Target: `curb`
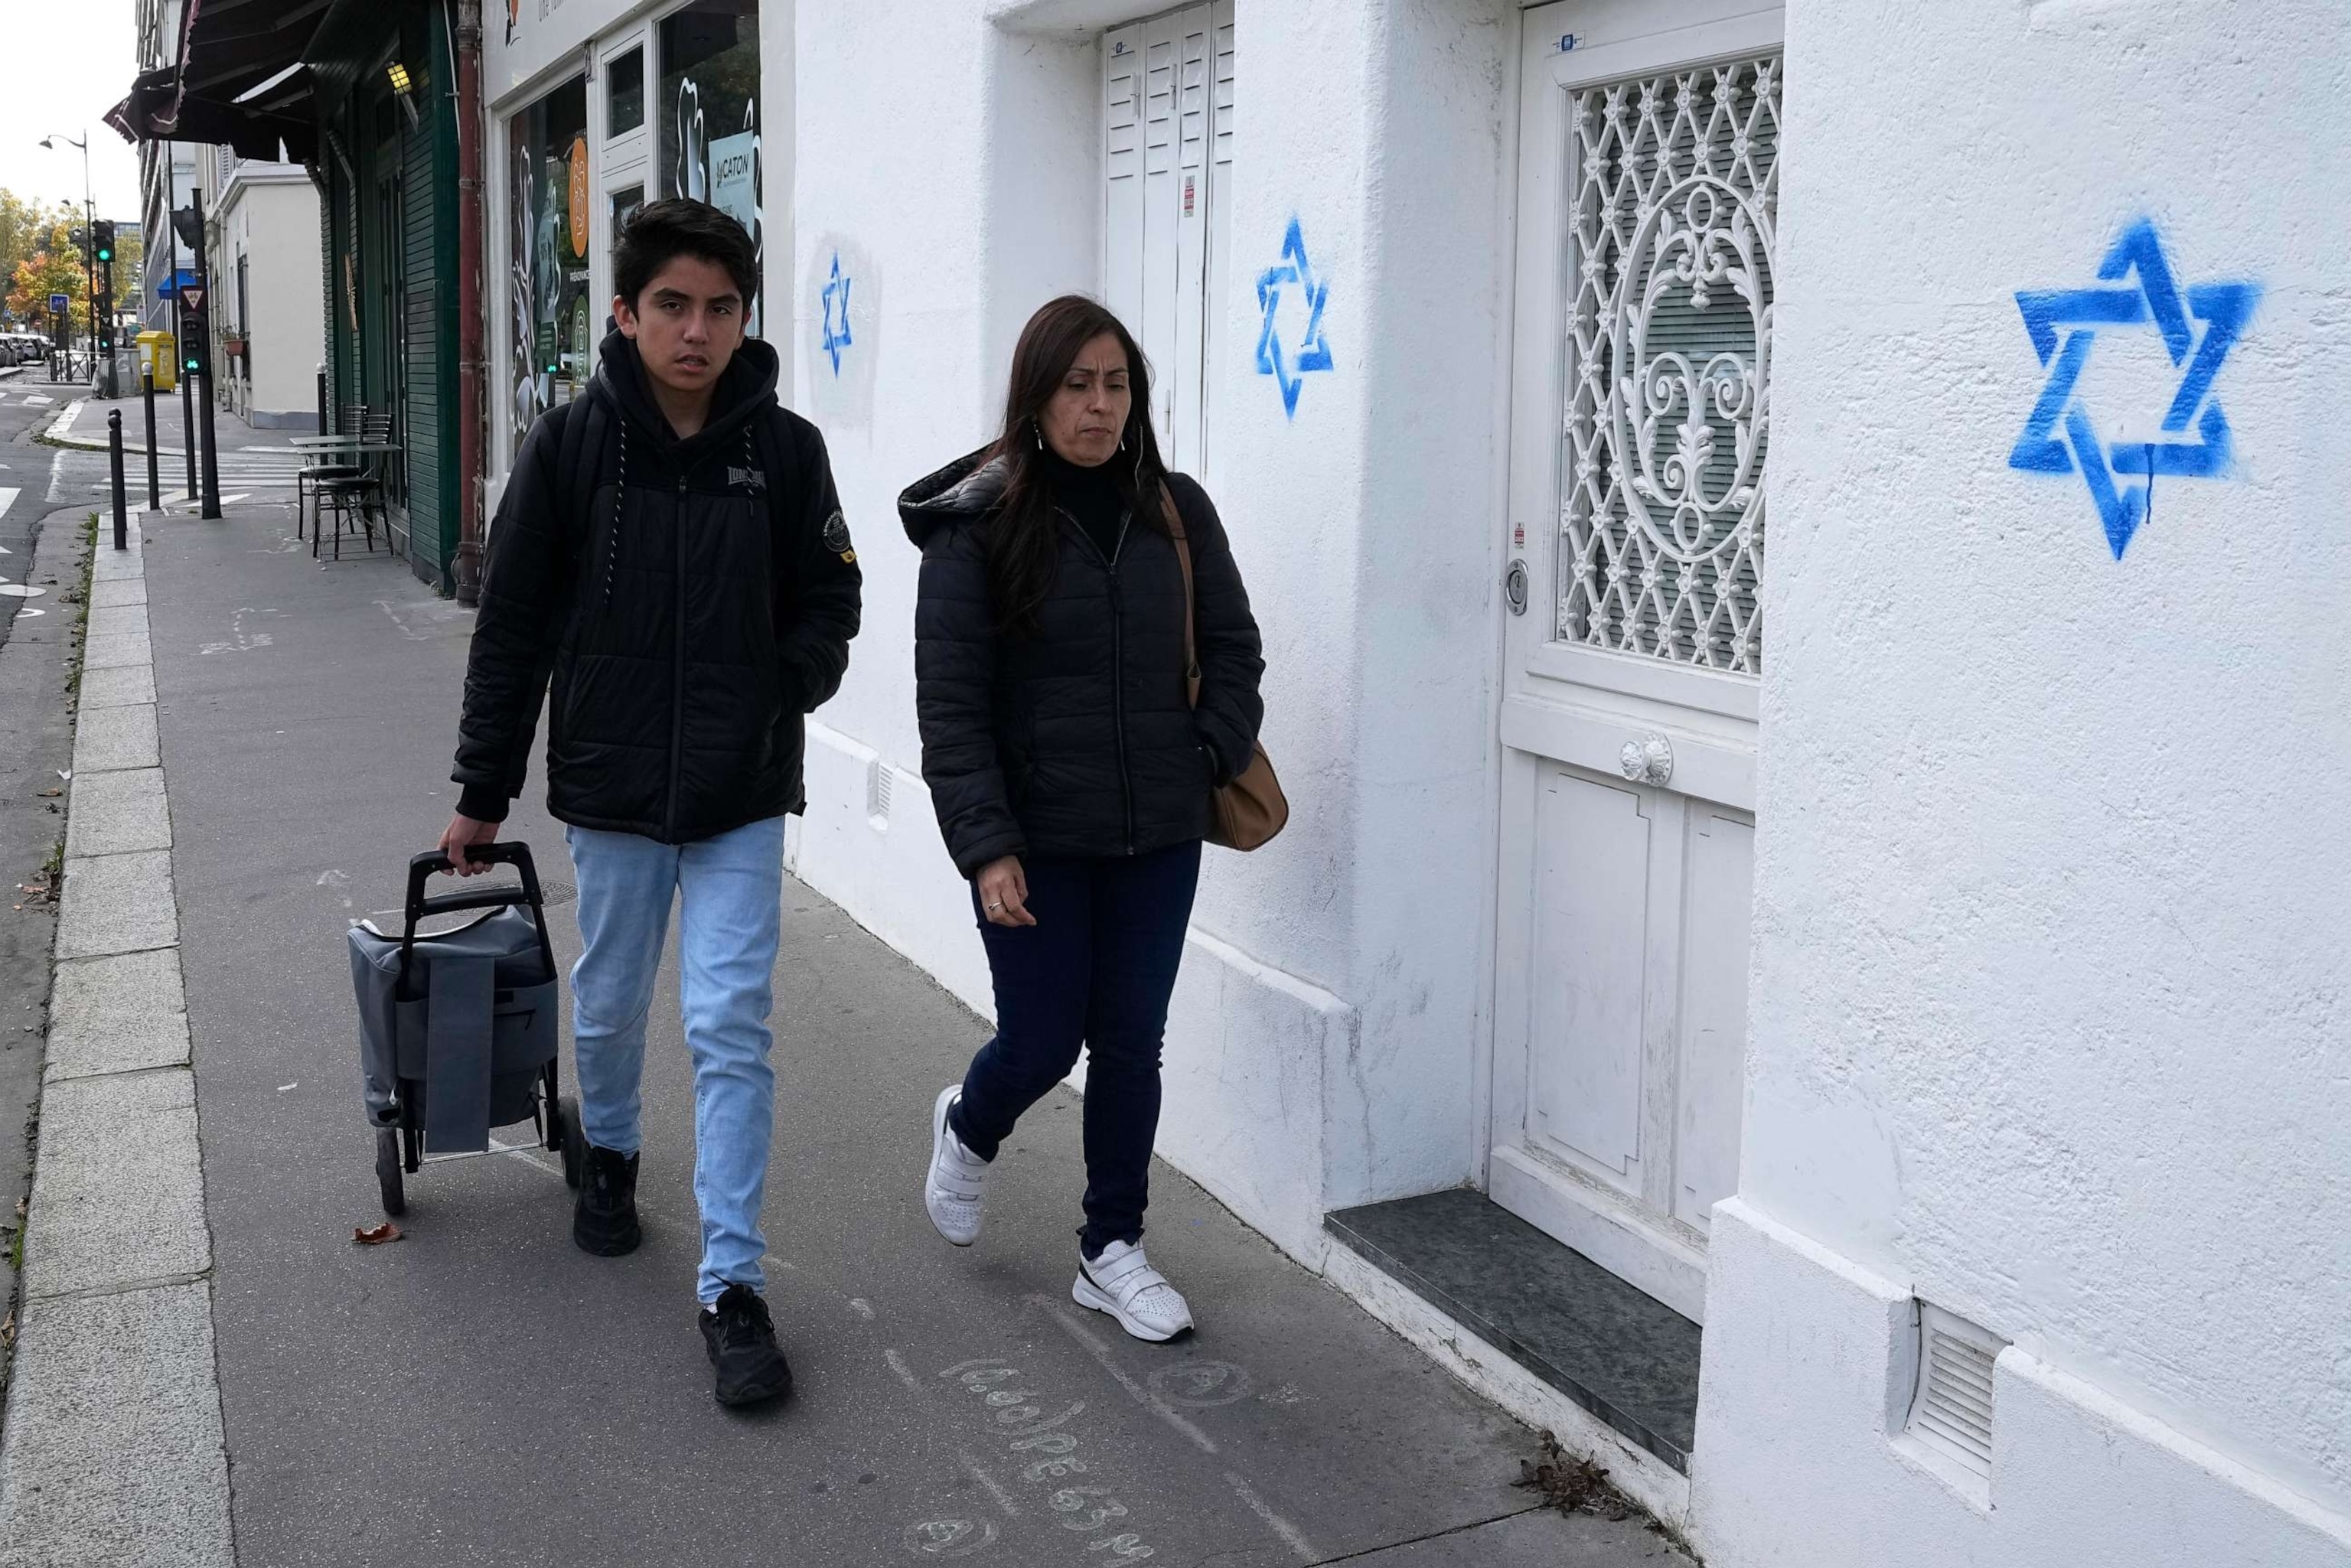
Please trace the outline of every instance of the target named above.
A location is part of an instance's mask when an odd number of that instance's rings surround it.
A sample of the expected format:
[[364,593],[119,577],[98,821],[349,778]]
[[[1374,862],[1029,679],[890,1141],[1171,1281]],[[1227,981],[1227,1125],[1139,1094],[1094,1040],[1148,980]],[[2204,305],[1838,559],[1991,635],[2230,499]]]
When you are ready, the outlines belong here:
[[211,1267],[165,794],[158,738],[140,520],[132,518],[128,550],[95,548],[77,723],[39,1144],[26,1227],[16,1359],[0,1444],[0,1563],[133,1563],[183,1568],[232,1568],[228,1469],[214,1351]]

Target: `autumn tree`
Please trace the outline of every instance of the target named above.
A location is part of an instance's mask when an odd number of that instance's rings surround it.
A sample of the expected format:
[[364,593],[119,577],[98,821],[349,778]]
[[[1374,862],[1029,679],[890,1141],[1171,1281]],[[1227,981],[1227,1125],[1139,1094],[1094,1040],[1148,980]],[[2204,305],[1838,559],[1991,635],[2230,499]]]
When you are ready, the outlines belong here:
[[46,204],[37,200],[21,197],[6,188],[0,188],[0,279],[13,280],[19,264],[36,252],[47,247],[50,235],[60,225],[70,226],[80,220],[78,209],[69,204]]
[[10,277],[6,307],[18,319],[53,326],[48,314],[48,297],[58,292],[67,295],[71,302],[70,313],[77,329],[85,332],[89,328],[88,277],[84,256],[70,241],[70,224],[60,222],[54,224],[37,249],[18,261]]

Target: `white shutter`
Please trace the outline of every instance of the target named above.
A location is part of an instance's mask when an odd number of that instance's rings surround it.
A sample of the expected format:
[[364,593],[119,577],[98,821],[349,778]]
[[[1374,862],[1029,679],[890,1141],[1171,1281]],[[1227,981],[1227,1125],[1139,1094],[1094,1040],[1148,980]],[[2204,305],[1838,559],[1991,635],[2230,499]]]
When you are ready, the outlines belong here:
[[1142,138],[1144,27],[1136,24],[1111,32],[1102,40],[1105,198],[1105,239],[1103,259],[1104,302],[1131,328],[1141,319],[1143,309],[1144,197]]
[[1202,393],[1209,152],[1214,89],[1211,7],[1203,4],[1177,15],[1177,168],[1175,184],[1176,242],[1175,331],[1171,356],[1155,367],[1169,384],[1165,402],[1169,407],[1167,464],[1178,471],[1197,472],[1203,414]]
[[1228,178],[1231,143],[1232,0],[1217,0],[1112,31],[1102,37],[1105,212],[1102,295],[1136,338],[1150,365],[1154,383],[1151,413],[1166,460],[1173,468],[1197,473],[1202,465],[1216,326],[1210,303],[1221,297],[1226,229],[1219,210],[1219,186]]
[[1204,196],[1207,225],[1207,265],[1203,303],[1204,341],[1201,368],[1202,434],[1195,475],[1205,480],[1210,466],[1208,408],[1217,387],[1224,340],[1230,244],[1231,183],[1234,153],[1235,51],[1234,0],[1217,0],[1213,6],[1213,96],[1211,151]]

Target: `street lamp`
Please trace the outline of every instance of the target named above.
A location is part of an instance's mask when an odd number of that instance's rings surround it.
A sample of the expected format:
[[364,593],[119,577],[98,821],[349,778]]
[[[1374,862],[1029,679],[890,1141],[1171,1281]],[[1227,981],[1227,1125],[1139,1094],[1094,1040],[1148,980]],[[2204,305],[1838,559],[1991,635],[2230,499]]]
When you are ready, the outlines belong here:
[[45,150],[55,150],[55,141],[61,140],[79,149],[83,158],[85,181],[85,268],[89,297],[88,308],[91,314],[91,331],[93,342],[96,336],[96,311],[98,294],[92,253],[95,219],[89,162],[89,146],[86,132],[80,140],[57,132],[44,137],[38,144]]

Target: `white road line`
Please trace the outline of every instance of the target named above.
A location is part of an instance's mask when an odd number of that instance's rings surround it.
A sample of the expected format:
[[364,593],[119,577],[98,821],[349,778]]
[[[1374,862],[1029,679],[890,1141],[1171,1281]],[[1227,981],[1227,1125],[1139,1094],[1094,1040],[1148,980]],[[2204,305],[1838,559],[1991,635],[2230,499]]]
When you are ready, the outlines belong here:
[[27,405],[47,405],[55,401],[51,397],[42,394],[27,394],[23,401]]
[[1200,1428],[1135,1380],[1117,1364],[1108,1343],[1066,1314],[1053,1300],[1041,1294],[1031,1294],[1028,1299],[1050,1320],[1089,1352],[1103,1368],[1135,1401],[1176,1428],[1206,1452],[1215,1455],[1218,1450],[1215,1442]]
[[67,449],[59,449],[55,453],[51,465],[48,486],[44,504],[54,505],[62,500],[62,471],[67,453]]
[[20,493],[20,487],[0,487],[0,518],[4,518]]
[[1248,1507],[1307,1563],[1321,1562],[1320,1556],[1298,1529],[1275,1512],[1237,1473],[1227,1471],[1224,1478]]
[[958,1450],[958,1458],[965,1469],[991,1496],[1008,1518],[1018,1519],[1021,1514],[1008,1490],[989,1474],[967,1450]]

